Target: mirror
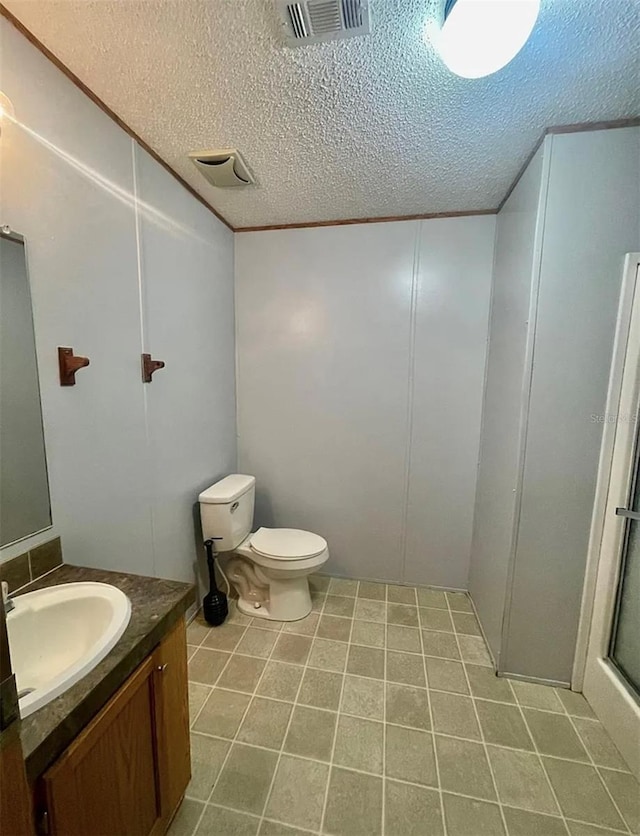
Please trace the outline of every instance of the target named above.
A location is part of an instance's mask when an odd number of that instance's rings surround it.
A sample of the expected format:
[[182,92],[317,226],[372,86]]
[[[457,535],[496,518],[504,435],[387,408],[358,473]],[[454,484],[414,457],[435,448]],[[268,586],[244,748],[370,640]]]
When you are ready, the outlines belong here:
[[52,524],[33,319],[24,238],[3,226],[0,230],[0,546],[4,546],[50,527]]

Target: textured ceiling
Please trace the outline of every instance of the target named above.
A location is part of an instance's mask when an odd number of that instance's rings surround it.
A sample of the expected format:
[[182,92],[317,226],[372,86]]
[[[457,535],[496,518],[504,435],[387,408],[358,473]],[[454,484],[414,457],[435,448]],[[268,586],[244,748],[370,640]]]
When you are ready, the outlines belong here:
[[[271,0],[3,0],[8,9],[235,227],[487,208],[496,207],[545,126],[629,117],[640,113],[640,6],[636,0],[543,0],[539,22],[527,46],[508,67],[493,76],[473,81],[453,77],[423,38],[424,23],[435,14],[443,0],[371,0],[373,33],[366,37],[294,49],[283,46]],[[188,151],[225,146],[238,146],[257,178],[257,187],[223,190],[209,186],[186,157]]]

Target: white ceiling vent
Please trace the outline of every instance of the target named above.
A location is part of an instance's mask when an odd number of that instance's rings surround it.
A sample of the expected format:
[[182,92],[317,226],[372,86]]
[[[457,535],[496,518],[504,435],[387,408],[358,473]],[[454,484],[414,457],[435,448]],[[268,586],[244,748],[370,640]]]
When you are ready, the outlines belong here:
[[345,39],[357,35],[369,34],[370,30],[369,0],[301,0],[295,3],[288,0],[275,0],[287,38],[288,44],[297,46],[324,41]]
[[189,157],[196,167],[211,184],[218,187],[226,187],[243,186],[254,184],[255,180],[249,171],[238,149],[221,149],[219,150],[189,153]]

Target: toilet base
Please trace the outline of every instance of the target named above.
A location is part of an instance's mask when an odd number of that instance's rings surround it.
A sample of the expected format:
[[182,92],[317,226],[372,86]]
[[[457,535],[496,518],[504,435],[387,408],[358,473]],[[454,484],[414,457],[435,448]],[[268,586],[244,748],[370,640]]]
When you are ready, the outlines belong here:
[[260,602],[258,606],[240,596],[237,605],[239,611],[249,616],[277,621],[295,621],[304,618],[311,612],[312,606],[307,576],[295,577],[283,580],[269,577],[268,600]]

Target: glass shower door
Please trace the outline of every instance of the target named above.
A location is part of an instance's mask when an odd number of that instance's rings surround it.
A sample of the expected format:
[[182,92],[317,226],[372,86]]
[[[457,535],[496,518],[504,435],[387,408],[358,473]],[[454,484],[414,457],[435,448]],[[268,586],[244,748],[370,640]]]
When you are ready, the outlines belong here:
[[610,657],[636,695],[640,700],[640,472],[640,446],[638,440],[638,416],[636,420],[636,439],[635,470],[632,483],[632,500],[627,508],[618,508],[616,514],[626,519],[626,530],[624,535],[616,610],[613,625],[610,653]]

